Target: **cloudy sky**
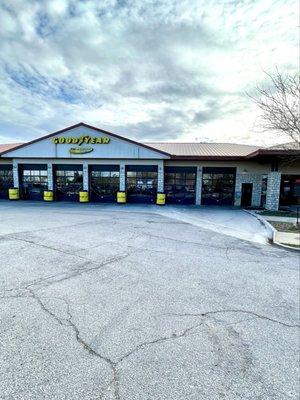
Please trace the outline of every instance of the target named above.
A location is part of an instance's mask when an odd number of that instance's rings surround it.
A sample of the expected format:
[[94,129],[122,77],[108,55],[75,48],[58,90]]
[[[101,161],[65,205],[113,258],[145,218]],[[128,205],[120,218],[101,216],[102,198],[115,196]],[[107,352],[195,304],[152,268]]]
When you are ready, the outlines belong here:
[[82,121],[138,140],[151,141],[215,141],[248,143],[265,145],[278,142],[278,138],[258,131],[256,123],[258,112],[244,93],[253,90],[255,83],[265,81],[264,70],[272,72],[276,67],[287,72],[295,72],[298,67],[298,45],[299,13],[298,0],[83,0],[0,0],[0,143],[4,143],[28,140]]

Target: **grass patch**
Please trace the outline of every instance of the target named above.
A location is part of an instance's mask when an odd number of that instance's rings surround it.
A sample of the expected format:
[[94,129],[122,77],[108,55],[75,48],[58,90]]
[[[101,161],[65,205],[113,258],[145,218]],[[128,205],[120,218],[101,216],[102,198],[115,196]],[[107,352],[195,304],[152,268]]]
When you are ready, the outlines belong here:
[[297,226],[292,223],[288,222],[282,222],[268,221],[275,229],[281,232],[299,232],[300,234],[300,225]]
[[269,211],[265,210],[258,213],[261,215],[270,216],[289,217],[296,217],[297,215],[298,214],[294,211],[289,211],[285,210],[279,211],[281,210],[275,211]]

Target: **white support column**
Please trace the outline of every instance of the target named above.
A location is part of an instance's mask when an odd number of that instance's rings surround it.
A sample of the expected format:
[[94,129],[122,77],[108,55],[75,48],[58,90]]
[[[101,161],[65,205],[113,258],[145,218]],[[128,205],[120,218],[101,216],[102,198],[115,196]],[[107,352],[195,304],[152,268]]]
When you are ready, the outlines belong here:
[[83,190],[85,191],[89,191],[89,182],[88,167],[88,163],[83,163]]
[[159,193],[163,193],[164,191],[164,163],[162,160],[158,165],[158,175],[157,180],[158,178],[157,188],[157,192]]
[[126,190],[126,172],[125,163],[120,163],[119,180],[119,189],[122,193],[123,192]]
[[13,163],[13,180],[14,188],[19,188],[19,176],[18,165],[17,161],[14,160]]
[[201,205],[202,189],[202,167],[200,166],[197,167],[196,184],[196,199],[195,204],[197,205]]
[[49,191],[53,191],[53,168],[52,163],[48,163],[47,166],[47,173],[48,189]]

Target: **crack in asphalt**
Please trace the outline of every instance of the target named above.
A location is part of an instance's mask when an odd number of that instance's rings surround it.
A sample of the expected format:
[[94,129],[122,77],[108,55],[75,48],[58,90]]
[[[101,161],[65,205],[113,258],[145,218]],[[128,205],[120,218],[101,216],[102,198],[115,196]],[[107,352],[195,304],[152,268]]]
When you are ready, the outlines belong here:
[[[101,269],[106,266],[115,262],[120,261],[128,257],[132,253],[127,253],[109,258],[100,263],[94,261],[81,256],[73,255],[85,261],[84,263],[76,268],[66,271],[60,272],[56,274],[46,276],[24,284],[23,286],[16,288],[11,288],[2,290],[1,293],[25,290],[33,286],[36,286],[42,284],[43,287],[46,287],[56,283],[76,277],[89,272]],[[7,297],[13,297],[11,296],[4,296]],[[89,267],[87,266],[92,265]]]
[[113,385],[115,400],[121,400],[120,391],[120,378],[118,369],[118,365],[131,356],[143,348],[168,341],[182,338],[188,335],[191,331],[200,326],[204,325],[203,322],[192,325],[178,333],[175,332],[168,336],[161,337],[140,343],[115,361],[108,357],[100,353],[91,346],[87,341],[83,339],[77,326],[74,322],[70,309],[70,305],[66,299],[59,297],[47,297],[50,299],[60,300],[64,302],[66,306],[67,318],[60,317],[48,308],[39,296],[31,289],[27,288],[30,296],[19,296],[22,297],[30,297],[34,299],[41,309],[45,313],[57,322],[60,326],[72,328],[76,340],[87,353],[100,359],[108,365],[112,373],[113,377],[109,382],[100,395],[99,399],[102,399],[108,389]]
[[[127,253],[122,255],[116,256],[105,260],[101,263],[97,263],[91,260],[86,259],[86,261],[81,267],[74,269],[70,271],[59,273],[48,277],[42,278],[25,286],[25,289],[34,286],[38,285],[42,283],[50,281],[50,284],[43,284],[43,286],[49,286],[49,285],[73,278],[89,272],[101,269],[106,266],[115,262],[120,261],[128,257],[131,254]],[[61,278],[55,280],[55,278],[62,276]],[[88,265],[92,265],[89,268]]]
[[112,371],[113,377],[108,386],[113,383],[114,387],[114,392],[115,400],[120,400],[119,387],[119,380],[117,368],[117,363],[113,361],[109,358],[105,356],[98,352],[93,348],[81,337],[79,329],[73,321],[73,317],[70,311],[70,307],[68,302],[64,299],[60,298],[66,304],[67,308],[67,312],[68,318],[61,318],[57,316],[54,312],[47,308],[39,296],[32,290],[28,289],[30,295],[39,305],[42,310],[43,311],[56,321],[59,325],[67,327],[71,327],[75,336],[76,341],[80,344],[84,351],[88,352],[91,355],[97,357],[106,363]]
[[[0,238],[6,238],[10,239],[11,238],[15,239],[14,234],[18,235],[35,233],[40,232],[52,230],[59,229],[71,228],[83,225],[93,225],[97,224],[98,225],[102,223],[102,222],[106,222],[108,221],[104,219],[100,220],[95,220],[94,218],[94,220],[82,222],[78,222],[73,224],[65,225],[51,226],[46,228],[42,228],[29,230],[21,231],[13,233],[8,233],[0,235]],[[114,222],[110,222],[110,225],[114,225],[119,221],[112,221]],[[68,213],[63,213],[64,216]]]
[[204,323],[198,323],[200,324],[195,324],[187,328],[183,331],[180,333],[172,333],[171,335],[163,337],[158,338],[151,341],[146,341],[139,344],[128,352],[119,358],[117,363],[121,362],[135,353],[141,349],[148,346],[167,341],[176,339],[181,338],[187,335],[189,332],[198,327],[204,325]]
[[[78,327],[73,320],[73,317],[70,310],[70,305],[66,299],[59,297],[46,297],[52,299],[63,301],[66,306],[67,319],[60,317],[45,305],[43,301],[31,288],[26,289],[31,295],[26,298],[32,297],[38,304],[42,310],[60,325],[72,329],[76,340],[83,350],[92,356],[97,357],[105,362],[109,367],[112,373],[112,378],[105,386],[101,388],[101,392],[97,398],[100,400],[106,397],[108,389],[113,389],[113,395],[115,400],[121,400],[120,387],[120,377],[119,364],[137,352],[149,346],[156,345],[167,341],[179,339],[185,336],[194,336],[191,331],[201,326],[207,326],[205,321],[190,326],[183,331],[140,343],[123,355],[115,360],[102,354],[83,338]],[[219,310],[209,311],[202,313],[167,314],[167,315],[201,317],[227,312],[250,314],[253,317],[231,323],[221,324],[225,326],[234,325],[250,320],[254,320],[258,317],[290,327],[292,325],[263,316],[251,311],[234,309],[228,309],[224,310]],[[248,367],[252,365],[249,357],[246,353],[243,361],[244,365],[242,371],[246,374]],[[234,381],[231,379],[231,384],[227,385],[227,389],[240,398],[240,394],[231,387]],[[215,367],[218,368],[222,367],[223,360],[220,359]],[[274,390],[271,386],[267,391]],[[220,322],[213,317],[211,318],[217,322]],[[13,296],[17,298],[22,296]]]
[[10,235],[11,238],[17,241],[19,241],[35,245],[39,247],[45,248],[49,250],[51,250],[64,254],[73,256],[78,258],[85,259],[87,259],[86,258],[77,254],[73,254],[73,252],[66,251],[55,247],[38,243],[33,240],[26,239],[24,238],[16,237],[12,235]]
[[174,238],[163,236],[151,234],[146,232],[142,232],[146,237],[162,240],[166,240],[183,243],[187,244],[191,245],[189,244],[200,246],[198,247],[212,248],[220,250],[225,250],[226,252],[226,247],[224,246],[213,245],[209,243],[210,244],[206,243],[196,242],[185,240]]
[[230,313],[241,313],[251,315],[260,319],[266,320],[286,327],[293,328],[300,328],[300,324],[289,324],[285,322],[266,316],[262,315],[250,310],[236,309],[224,309],[222,310],[217,310],[209,311],[201,313],[166,313],[162,315],[165,315],[183,317],[204,317],[215,314]]

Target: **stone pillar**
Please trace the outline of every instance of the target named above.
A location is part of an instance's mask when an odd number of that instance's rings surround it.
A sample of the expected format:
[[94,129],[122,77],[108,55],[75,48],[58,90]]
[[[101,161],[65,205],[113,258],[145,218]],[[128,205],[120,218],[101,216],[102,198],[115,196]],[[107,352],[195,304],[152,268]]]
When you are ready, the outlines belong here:
[[158,175],[157,192],[159,193],[163,193],[164,191],[164,167],[163,160],[158,166]]
[[119,180],[119,189],[122,193],[123,192],[126,190],[126,172],[125,163],[120,163]]
[[267,210],[276,211],[278,210],[279,206],[280,186],[281,182],[281,173],[277,171],[273,171],[268,174],[267,190],[266,201],[266,208]]
[[47,166],[47,173],[48,189],[49,191],[53,191],[54,186],[53,183],[53,167],[51,163],[48,163]]
[[262,183],[262,175],[260,174],[256,175],[255,174],[255,178],[253,181],[253,186],[252,197],[251,206],[254,207],[260,207],[261,203],[261,199]]
[[13,180],[14,188],[19,188],[19,174],[18,165],[17,161],[14,160],[13,163]]
[[83,163],[83,190],[85,191],[89,191],[89,178],[88,167],[88,163]]
[[197,167],[196,184],[196,199],[195,204],[197,205],[201,205],[202,189],[202,167],[200,166]]
[[236,174],[235,187],[234,202],[234,206],[240,207],[241,205],[241,191],[243,178],[243,174],[239,173]]

